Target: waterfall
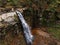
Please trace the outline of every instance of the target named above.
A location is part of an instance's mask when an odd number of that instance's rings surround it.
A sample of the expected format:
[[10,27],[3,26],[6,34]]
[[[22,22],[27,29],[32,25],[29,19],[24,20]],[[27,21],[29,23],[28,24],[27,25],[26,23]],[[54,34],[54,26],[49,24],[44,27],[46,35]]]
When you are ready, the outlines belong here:
[[28,45],[31,45],[32,43],[33,35],[31,33],[30,27],[29,26],[26,22],[23,16],[20,11],[16,11],[17,14],[22,24],[25,36],[26,41]]

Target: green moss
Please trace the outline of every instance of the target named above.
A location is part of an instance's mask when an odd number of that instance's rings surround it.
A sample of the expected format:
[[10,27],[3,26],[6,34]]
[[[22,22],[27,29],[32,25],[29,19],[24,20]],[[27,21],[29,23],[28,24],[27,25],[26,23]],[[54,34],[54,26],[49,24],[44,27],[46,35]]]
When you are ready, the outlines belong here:
[[58,39],[60,42],[60,28],[48,28],[48,32],[53,36],[54,36],[54,38]]
[[19,20],[18,21],[18,16],[16,15],[14,15],[14,19],[15,17],[14,21],[18,22]]

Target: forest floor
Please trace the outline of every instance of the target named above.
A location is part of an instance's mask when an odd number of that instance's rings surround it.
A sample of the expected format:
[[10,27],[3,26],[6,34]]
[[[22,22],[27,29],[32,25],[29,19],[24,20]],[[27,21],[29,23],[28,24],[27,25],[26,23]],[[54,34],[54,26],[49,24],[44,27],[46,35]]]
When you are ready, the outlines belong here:
[[[32,29],[32,33],[34,36],[33,44],[31,45],[60,45],[60,41],[56,39],[56,38],[51,35],[51,33],[48,33],[47,29],[45,28],[47,27],[42,27],[40,28],[36,28]],[[7,38],[9,38],[7,41],[9,42],[7,43],[11,43],[8,45],[20,45],[20,42],[21,41],[25,43],[25,42],[21,40],[19,41],[19,40],[21,37],[21,35],[19,33],[20,36],[16,36],[13,38],[9,35],[11,35],[11,31],[9,34],[8,32]],[[6,43],[6,39],[5,42]],[[54,32],[53,31],[53,33],[54,33]],[[12,41],[11,42],[11,40],[12,40]],[[24,44],[23,43],[23,45],[24,45]]]
[[[49,33],[45,32],[46,28],[40,28],[42,29],[36,28],[32,30],[32,33],[35,37],[33,45],[60,45],[60,42],[56,39],[54,38],[56,37],[51,36]],[[45,31],[42,31],[43,30]]]

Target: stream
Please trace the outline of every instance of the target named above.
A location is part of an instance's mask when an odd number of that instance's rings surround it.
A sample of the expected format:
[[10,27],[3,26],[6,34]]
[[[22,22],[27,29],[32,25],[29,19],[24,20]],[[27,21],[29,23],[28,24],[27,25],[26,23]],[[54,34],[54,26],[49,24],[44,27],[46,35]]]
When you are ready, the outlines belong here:
[[27,45],[31,45],[32,44],[33,36],[31,33],[30,27],[29,26],[26,22],[23,16],[20,11],[16,11],[17,14],[22,24],[23,29],[26,41]]

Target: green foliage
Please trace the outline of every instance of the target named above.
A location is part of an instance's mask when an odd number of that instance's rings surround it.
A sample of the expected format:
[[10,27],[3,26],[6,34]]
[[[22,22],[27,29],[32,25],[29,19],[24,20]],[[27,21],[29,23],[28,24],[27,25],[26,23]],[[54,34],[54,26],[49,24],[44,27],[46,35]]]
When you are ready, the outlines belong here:
[[20,6],[20,0],[0,0],[0,5],[2,6],[6,5],[15,6]]
[[13,5],[18,5],[19,3],[18,4],[19,0],[15,1],[17,0],[6,0],[8,1],[7,4],[8,2],[11,3]]
[[[60,1],[59,0],[23,0],[23,2],[21,2],[21,0],[5,0],[5,5],[12,5],[12,6],[16,6],[16,7],[23,6],[23,5],[26,5],[30,7],[28,9],[29,9],[29,11],[31,11],[29,12],[27,11],[27,15],[31,14],[32,13],[32,15],[34,15],[33,17],[35,17],[36,16],[37,19],[37,16],[38,16],[39,18],[38,18],[38,21],[40,19],[40,15],[42,15],[43,17],[42,17],[42,21],[39,21],[43,23],[43,22],[47,22],[48,21],[47,19],[46,16],[49,18],[49,21],[52,21],[52,22],[56,20],[55,12],[57,12],[57,9],[59,7]],[[0,5],[3,5],[4,2],[3,2],[3,0],[0,0],[1,3],[0,3]],[[48,13],[48,14],[44,14],[44,12]],[[38,10],[38,13],[35,11]],[[57,13],[56,15],[58,15]],[[30,13],[30,12],[32,12]],[[51,12],[53,12],[51,13]],[[44,15],[46,15],[44,16]],[[46,11],[47,11],[47,12]],[[28,14],[29,13],[29,14]],[[39,14],[38,13],[39,13]],[[59,14],[60,15],[60,14]],[[37,16],[36,16],[37,15]],[[49,16],[49,17],[48,16]],[[59,17],[59,16],[58,16]],[[47,24],[47,23],[46,24]]]
[[52,36],[60,41],[60,28],[50,28],[52,27],[48,28],[48,34],[49,32]]

